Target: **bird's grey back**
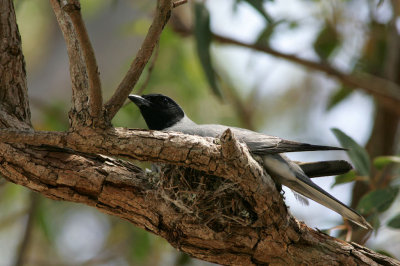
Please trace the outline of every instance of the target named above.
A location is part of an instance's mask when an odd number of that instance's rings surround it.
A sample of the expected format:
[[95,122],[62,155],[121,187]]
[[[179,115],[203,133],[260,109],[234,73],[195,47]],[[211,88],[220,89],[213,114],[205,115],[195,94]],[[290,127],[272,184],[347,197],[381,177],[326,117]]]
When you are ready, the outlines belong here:
[[165,131],[174,131],[192,135],[196,135],[204,137],[212,137],[217,138],[221,136],[228,128],[231,129],[235,137],[241,142],[246,143],[249,148],[252,152],[264,150],[273,148],[278,146],[282,139],[245,129],[234,127],[216,124],[203,124],[199,125],[194,122],[186,116],[180,121],[173,126],[165,129]]
[[245,143],[253,154],[261,155],[275,153],[295,152],[302,151],[329,150],[340,150],[341,148],[332,147],[328,146],[314,145],[285,140],[278,137],[268,135],[241,128],[215,124],[204,124],[198,125],[186,116],[174,125],[168,128],[164,129],[164,131],[174,131],[192,135],[196,135],[204,137],[212,137],[217,138],[221,136],[223,132],[229,128],[231,129],[235,137],[241,142]]

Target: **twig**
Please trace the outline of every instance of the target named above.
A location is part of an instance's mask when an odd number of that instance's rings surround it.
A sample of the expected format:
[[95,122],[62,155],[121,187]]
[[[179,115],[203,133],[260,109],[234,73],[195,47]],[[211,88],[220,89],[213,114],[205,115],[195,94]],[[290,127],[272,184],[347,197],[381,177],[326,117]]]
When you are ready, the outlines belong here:
[[156,61],[158,56],[159,50],[159,44],[158,42],[155,48],[154,54],[153,54],[151,63],[149,67],[148,68],[147,75],[143,83],[137,92],[138,95],[141,95],[146,88],[151,76],[151,74],[154,68],[155,64]]
[[66,44],[68,54],[70,75],[72,86],[72,104],[70,113],[71,123],[72,127],[81,125],[83,121],[80,121],[90,115],[87,101],[88,95],[88,77],[85,60],[84,61],[82,48],[78,40],[77,34],[75,30],[70,17],[61,9],[59,0],[50,0],[50,2]]
[[179,6],[187,3],[187,0],[178,0],[174,2],[173,3],[173,8],[175,8]]
[[155,17],[143,42],[141,47],[138,52],[128,71],[115,92],[105,105],[105,115],[107,120],[110,121],[121,107],[138,80],[143,70],[150,58],[163,29],[170,17],[172,6],[172,0],[159,0],[157,6]]
[[99,117],[102,106],[102,102],[101,83],[97,64],[95,54],[88,35],[80,10],[80,4],[78,0],[68,0],[66,4],[61,7],[70,17],[74,28],[76,32],[77,36],[85,61],[89,82],[89,109],[91,116],[96,118]]
[[214,40],[226,44],[231,44],[249,48],[258,51],[264,52],[277,57],[283,58],[287,60],[307,67],[313,69],[321,71],[329,75],[337,77],[345,84],[349,86],[363,89],[367,92],[372,94],[385,101],[391,101],[391,106],[396,108],[396,112],[400,113],[398,106],[400,102],[400,87],[391,81],[365,73],[346,74],[338,70],[327,64],[315,62],[297,57],[298,56],[283,53],[266,46],[255,44],[248,44],[222,36],[217,34],[213,34]]
[[39,196],[40,195],[35,192],[30,192],[30,205],[28,215],[28,219],[26,225],[24,234],[22,240],[21,238],[21,243],[16,256],[16,260],[14,266],[19,266],[26,265],[25,263],[27,252],[27,250],[29,246],[32,234],[33,225],[34,221],[34,217],[37,209],[38,204]]
[[225,82],[225,84],[223,84],[223,88],[225,88],[225,91],[227,95],[227,98],[231,101],[232,105],[235,110],[240,121],[244,127],[251,130],[255,130],[255,127],[253,122],[253,118],[254,110],[252,105],[246,105],[245,101],[240,98],[235,88],[231,83]]
[[[285,54],[265,45],[244,43],[218,34],[213,33],[212,36],[215,41],[225,44],[230,44],[239,46],[262,52],[281,58],[285,59],[291,62],[296,63],[314,70],[320,71],[337,78],[344,84],[350,87],[361,89],[371,94],[381,101],[386,107],[396,114],[400,114],[400,108],[398,108],[400,101],[400,87],[393,82],[367,73],[358,72],[351,74],[344,73],[327,64],[303,59],[291,54]],[[191,29],[186,26],[177,16],[173,16],[172,23],[173,29],[185,37],[190,35],[193,33]]]

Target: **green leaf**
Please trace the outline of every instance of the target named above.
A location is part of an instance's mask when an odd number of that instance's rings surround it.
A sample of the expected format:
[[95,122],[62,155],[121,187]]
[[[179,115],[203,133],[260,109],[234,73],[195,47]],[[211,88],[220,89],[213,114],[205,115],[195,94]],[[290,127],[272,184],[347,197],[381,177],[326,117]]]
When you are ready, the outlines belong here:
[[254,42],[258,45],[264,45],[269,46],[269,42],[270,38],[272,35],[277,24],[269,24],[271,23],[267,24],[265,28],[260,33],[258,36],[257,40]]
[[41,199],[39,201],[38,207],[35,214],[35,221],[38,225],[46,239],[49,243],[54,243],[56,235],[56,233],[53,229],[51,223],[51,217],[49,217],[48,209],[48,202],[45,201],[47,200]]
[[397,229],[400,229],[400,213],[398,214],[391,219],[390,220],[387,225],[390,227]]
[[177,266],[182,266],[189,265],[193,264],[192,258],[187,254],[182,252],[180,253],[179,253],[176,259],[175,264]]
[[222,93],[219,85],[217,79],[216,73],[212,63],[210,51],[210,47],[212,39],[212,34],[210,28],[210,16],[208,11],[206,7],[201,3],[195,2],[194,6],[195,20],[195,26],[194,28],[197,51],[199,58],[207,79],[213,92],[220,98],[222,98]]
[[369,176],[370,174],[370,158],[366,150],[357,143],[350,137],[340,130],[336,128],[332,128],[334,129],[331,129],[340,143],[344,148],[348,149],[347,153],[351,160],[355,168],[360,175],[365,176]]
[[346,183],[354,181],[356,178],[356,174],[354,170],[352,170],[344,174],[336,176],[335,179],[335,183],[330,187],[332,188],[337,185]]
[[313,46],[315,51],[322,60],[327,60],[329,57],[340,44],[339,34],[337,32],[336,28],[330,23],[326,23],[324,28],[321,30],[316,39],[314,42]]
[[345,86],[343,86],[337,90],[329,99],[326,109],[327,110],[329,111],[330,110],[345,99],[352,94],[353,90]]
[[363,196],[360,201],[357,208],[360,212],[365,214],[370,213],[380,213],[386,211],[391,205],[395,199],[398,193],[399,187],[388,187],[384,189],[375,190]]
[[140,229],[136,230],[135,228],[134,233],[134,234],[131,240],[132,255],[135,260],[139,261],[143,261],[148,257],[151,252],[151,249],[150,234],[144,230]]
[[368,219],[366,220],[370,223],[374,230],[375,236],[377,235],[378,231],[379,228],[381,224],[378,213],[374,213],[371,215],[369,215]]
[[267,22],[272,23],[273,21],[273,20],[266,11],[263,4],[264,4],[265,1],[263,0],[242,0],[252,6],[255,10],[259,12],[260,15],[264,17]]
[[373,161],[373,165],[379,170],[381,170],[386,166],[391,163],[400,163],[400,156],[377,156]]

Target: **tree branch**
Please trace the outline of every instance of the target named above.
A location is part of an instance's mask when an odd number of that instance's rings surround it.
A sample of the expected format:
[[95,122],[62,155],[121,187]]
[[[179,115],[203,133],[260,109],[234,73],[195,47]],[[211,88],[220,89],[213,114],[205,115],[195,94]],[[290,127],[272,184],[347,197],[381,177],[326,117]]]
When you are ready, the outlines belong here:
[[174,2],[173,3],[173,8],[179,7],[179,6],[187,3],[187,0],[178,0]]
[[29,128],[31,125],[29,103],[27,95],[27,88],[25,64],[21,44],[21,37],[18,30],[13,2],[12,0],[1,0],[0,3],[0,86],[0,119],[0,127]]
[[[0,173],[8,180],[36,191],[50,198],[82,203],[127,220],[136,225],[167,239],[172,246],[195,257],[220,264],[239,265],[274,264],[322,264],[332,260],[338,264],[361,265],[379,264],[400,265],[397,261],[356,245],[344,242],[313,230],[298,222],[290,216],[273,182],[244,146],[236,141],[228,130],[219,140],[173,133],[124,129],[92,130],[80,116],[86,116],[88,90],[86,69],[81,50],[70,20],[63,12],[55,0],[50,0],[67,42],[73,86],[74,106],[70,113],[73,122],[84,127],[68,133],[2,130],[0,134],[3,139],[0,143]],[[172,167],[159,173],[145,173],[139,168],[128,162],[89,153],[104,154],[191,167],[200,171]],[[15,109],[2,107],[0,118],[1,127],[27,128],[26,120],[14,115]],[[18,74],[21,70],[21,57],[12,57],[12,64],[17,65],[16,71],[11,67],[6,68],[6,72],[24,77],[25,73]],[[0,88],[1,93],[13,92],[21,85],[10,79],[4,79],[5,88]],[[14,14],[11,0],[0,0],[0,13],[6,3],[6,14]],[[18,95],[18,101],[27,102],[26,86]],[[199,206],[206,206],[206,216],[202,209],[195,212]],[[14,27],[14,32],[18,33],[15,20],[10,22]],[[176,185],[181,188],[190,188],[183,191],[176,191]],[[213,195],[221,196],[225,201],[217,200]],[[1,13],[1,23],[8,16]],[[183,210],[190,206],[191,215]],[[1,119],[12,117],[12,123]],[[0,60],[2,67],[7,60]],[[12,99],[6,97],[6,101],[12,103]],[[45,143],[52,146],[37,146]],[[9,41],[2,36],[2,40]],[[186,196],[179,197],[180,193]]]
[[154,49],[158,41],[162,31],[170,16],[172,7],[172,0],[159,0],[157,6],[155,17],[143,42],[141,47],[138,52],[128,71],[115,92],[105,105],[105,117],[110,122],[121,107],[138,80],[143,70],[151,56]]
[[[351,74],[344,73],[327,64],[308,60],[300,58],[295,55],[287,54],[277,51],[270,47],[260,44],[249,44],[217,34],[213,33],[212,36],[215,41],[224,44],[229,44],[243,47],[275,56],[306,67],[315,70],[323,72],[331,76],[339,79],[344,84],[350,87],[361,89],[374,96],[392,112],[396,114],[400,115],[400,108],[398,108],[400,101],[400,88],[396,83],[367,73],[358,72]],[[179,17],[173,16],[172,23],[174,30],[183,36],[188,36],[193,34],[193,31],[182,22]]]
[[[97,208],[104,212],[126,219],[138,226],[165,238],[176,248],[201,259],[227,265],[284,264],[321,264],[331,261],[348,265],[366,265],[378,263],[384,265],[400,265],[396,260],[378,254],[368,249],[330,237],[295,221],[288,213],[283,202],[274,185],[241,145],[227,132],[220,139],[221,145],[213,143],[213,140],[173,133],[117,130],[107,134],[111,137],[114,133],[115,140],[122,136],[122,142],[112,148],[106,143],[106,149],[119,149],[122,154],[133,152],[131,158],[138,158],[137,154],[144,154],[142,159],[157,156],[151,161],[161,161],[176,164],[185,164],[220,176],[231,181],[227,190],[225,181],[219,181],[218,177],[201,172],[196,173],[178,170],[146,174],[130,163],[102,156],[85,154],[66,149],[46,147],[37,147],[20,144],[16,146],[0,143],[0,153],[2,157],[0,164],[0,173],[11,181],[28,187],[50,198],[83,203]],[[225,205],[220,206],[214,202],[211,209],[238,210],[253,215],[247,216],[239,216],[233,212],[226,213],[211,223],[207,221],[215,215],[202,216],[203,212],[188,214],[180,204],[185,203],[182,198],[174,198],[171,192],[188,182],[192,190],[185,189],[185,199],[197,199],[192,204],[203,204],[210,206],[208,199],[195,198],[199,191],[208,191],[209,195],[228,195]],[[101,136],[90,135],[86,133],[86,144],[80,141],[70,144],[84,150],[88,150],[92,143],[103,140]],[[129,141],[127,136],[133,134],[140,136],[141,144],[131,136]],[[200,190],[195,190],[194,185],[201,183]],[[247,219],[247,223],[242,223],[238,218]],[[70,135],[78,139],[83,136]],[[156,146],[161,148],[154,152]]]
[[83,56],[85,60],[89,83],[89,107],[90,113],[93,118],[99,118],[102,108],[102,102],[101,83],[97,64],[95,54],[88,35],[80,10],[80,5],[79,0],[68,0],[62,8],[69,15],[82,51]]
[[231,44],[248,48],[269,54],[312,69],[320,71],[337,78],[344,84],[350,87],[361,89],[374,96],[379,100],[394,113],[400,114],[400,110],[398,107],[400,103],[400,87],[393,82],[367,73],[360,73],[347,74],[340,71],[327,64],[312,61],[300,58],[294,55],[286,54],[278,51],[266,46],[255,44],[248,44],[222,36],[217,34],[213,34],[213,39],[221,43],[227,44]]
[[72,84],[72,104],[71,109],[69,112],[70,124],[71,128],[79,128],[83,126],[87,126],[91,127],[93,124],[93,120],[89,110],[88,100],[89,90],[89,83],[87,70],[82,48],[78,40],[78,37],[71,19],[61,7],[59,0],[50,0],[50,2],[66,43],[69,61],[70,76]]
[[[214,144],[215,138],[205,138],[173,132],[168,132],[140,130],[133,130],[120,128],[116,128],[105,131],[94,131],[89,129],[66,133],[58,132],[52,132],[5,130],[0,130],[0,141],[11,143],[23,143],[36,146],[41,145],[47,145],[59,148],[66,148],[85,153],[124,157],[128,159],[166,163],[171,163],[177,165],[185,166],[211,174],[219,176],[224,176],[234,182],[240,182],[234,178],[246,173],[255,177],[255,179],[248,182],[241,181],[246,191],[254,192],[262,190],[259,184],[267,182],[270,187],[274,187],[272,180],[267,181],[262,178],[263,171],[259,164],[251,157],[246,147],[242,144],[236,144],[242,153],[246,154],[245,159],[241,160],[237,160],[238,155],[236,154],[235,160],[226,160],[224,155],[232,153],[223,153],[224,145],[222,145],[222,155],[221,152],[221,145]],[[263,195],[270,193],[268,189]],[[229,138],[224,135],[223,138]],[[267,200],[264,198],[261,202]]]
[[147,86],[149,81],[157,59],[159,51],[159,43],[157,43],[155,49],[154,53],[152,57],[152,61],[151,61],[149,66],[147,70],[147,75],[141,86],[137,91],[136,93],[137,95],[141,95],[143,93]]

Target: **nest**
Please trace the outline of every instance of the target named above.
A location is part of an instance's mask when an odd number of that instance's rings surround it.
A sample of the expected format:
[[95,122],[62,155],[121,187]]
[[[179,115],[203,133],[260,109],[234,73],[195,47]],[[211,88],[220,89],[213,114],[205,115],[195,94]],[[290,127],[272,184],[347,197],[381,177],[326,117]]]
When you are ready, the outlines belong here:
[[258,218],[247,200],[243,198],[241,191],[240,186],[228,180],[189,168],[168,165],[161,168],[158,177],[153,179],[154,184],[157,189],[157,194],[178,212],[188,215],[189,219],[193,216],[193,222],[201,223],[218,232],[222,231],[226,228],[238,226],[247,226],[253,223]]

